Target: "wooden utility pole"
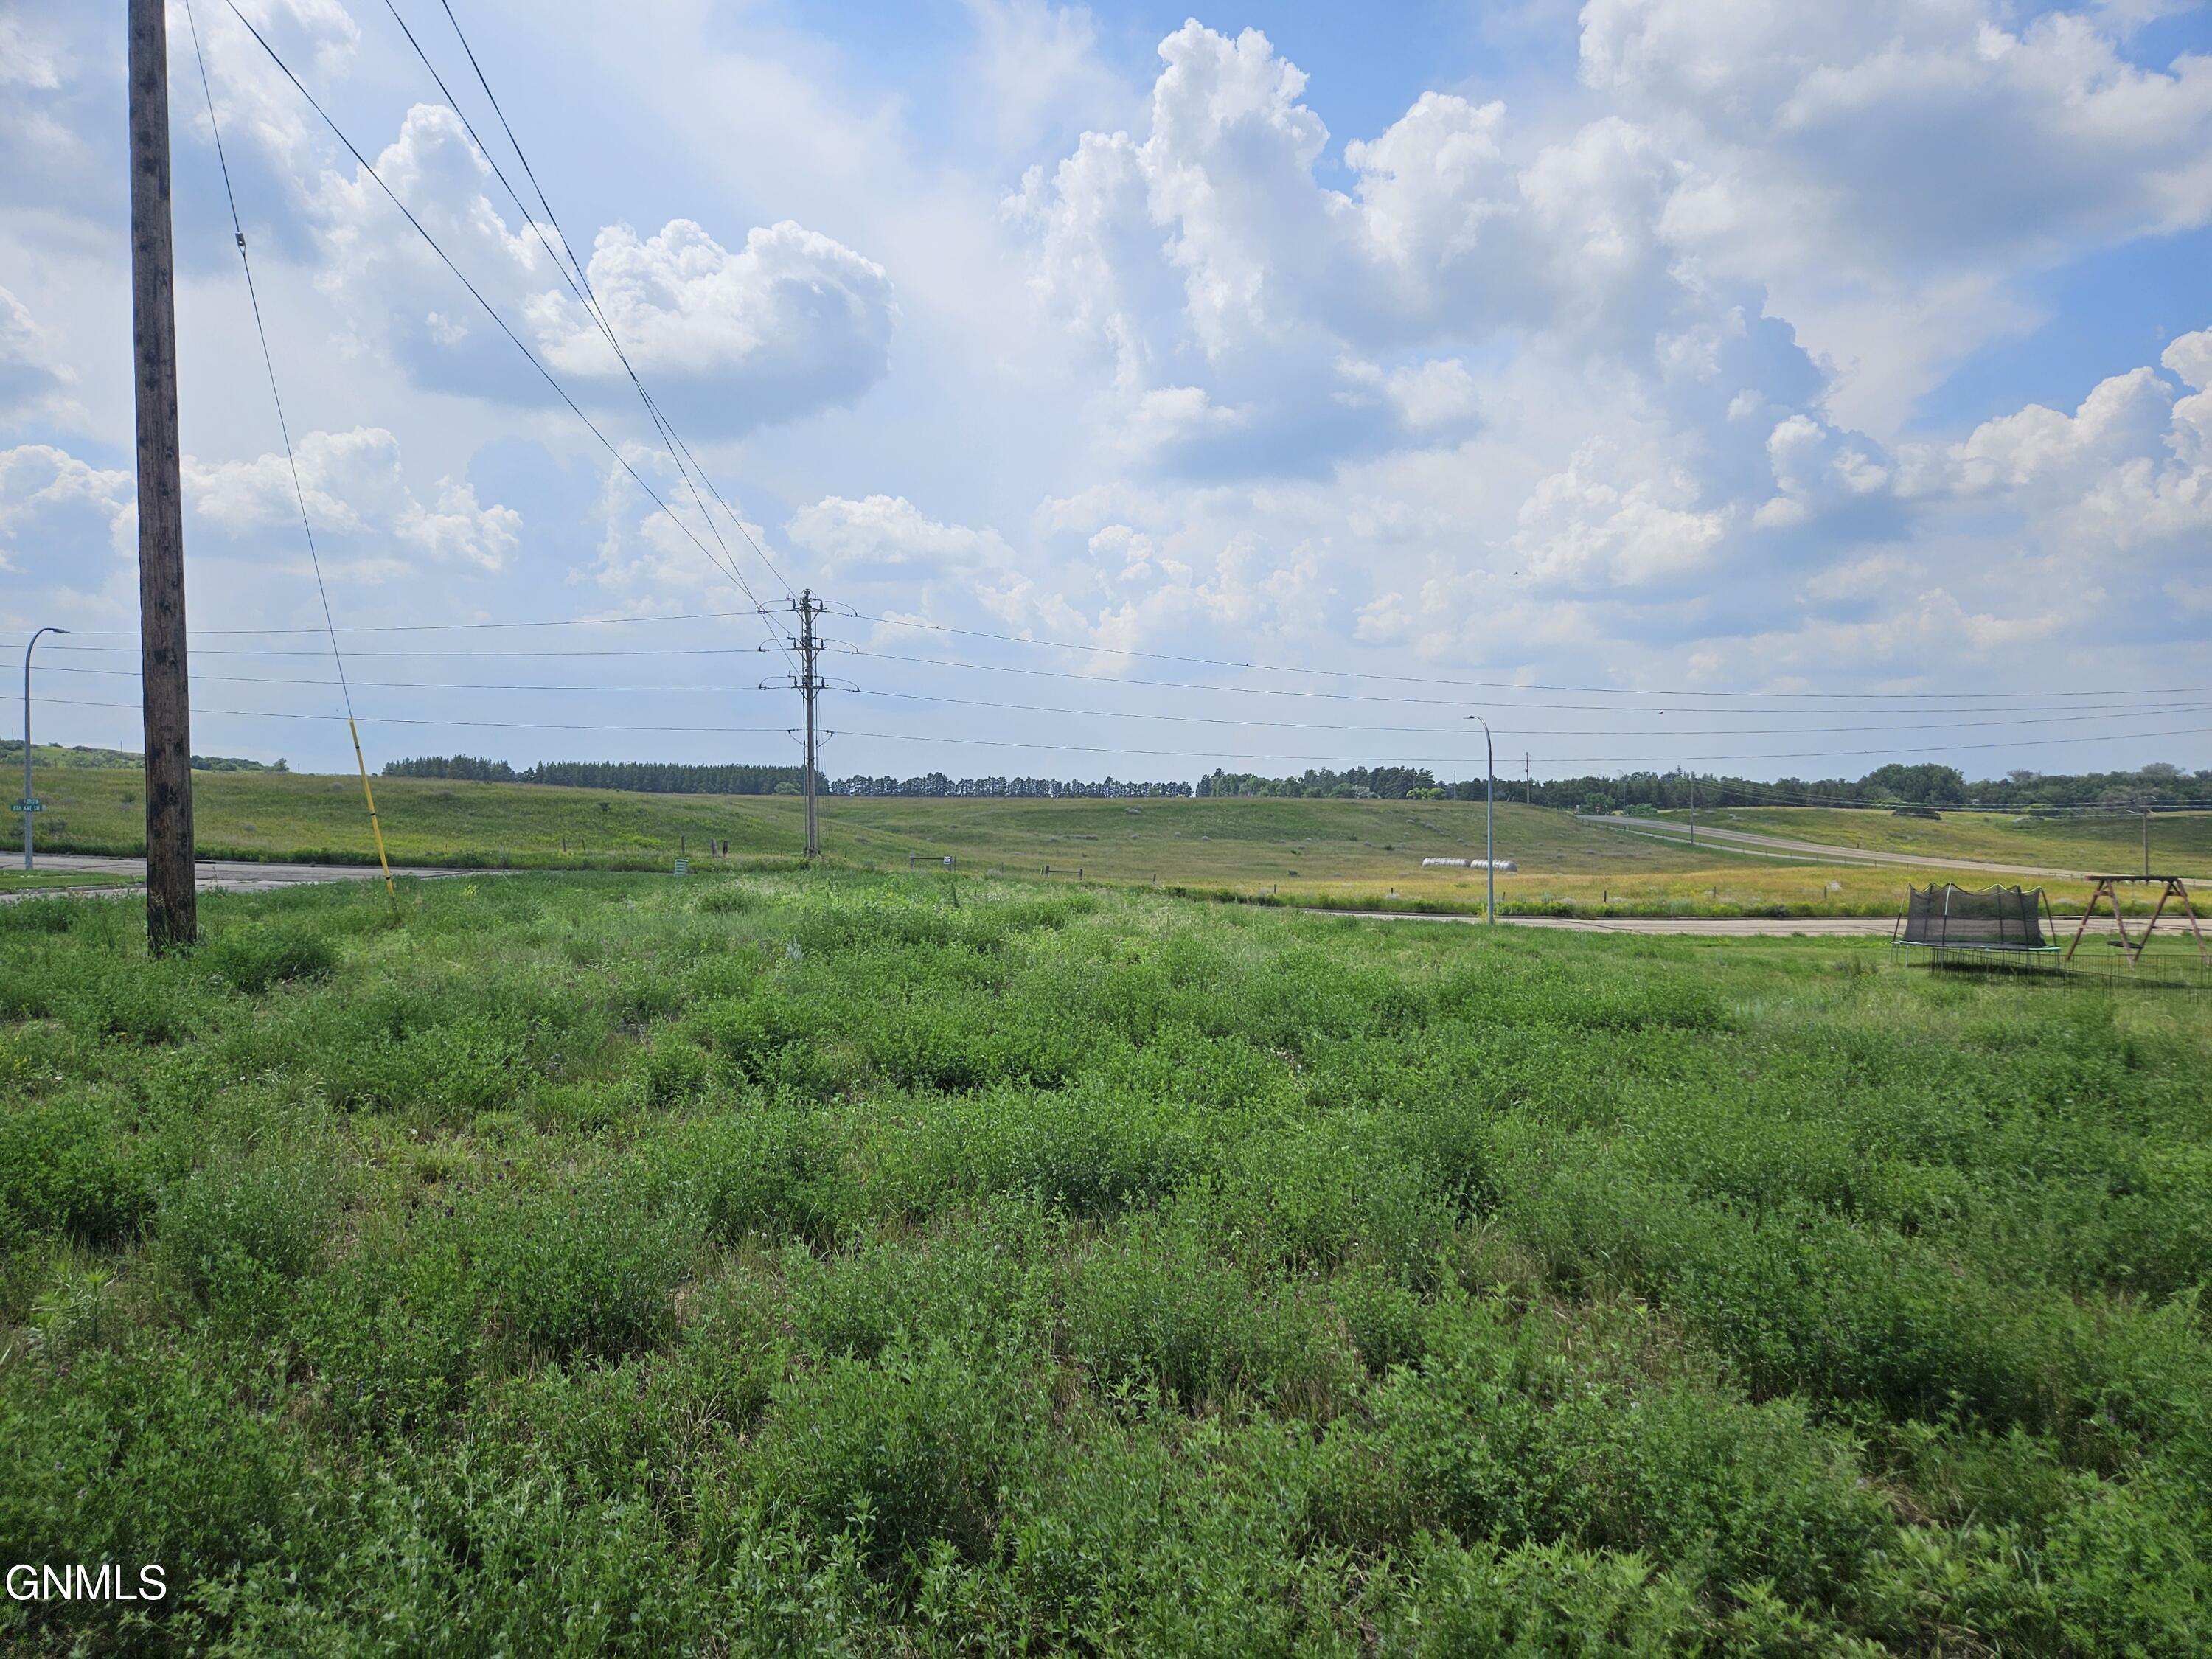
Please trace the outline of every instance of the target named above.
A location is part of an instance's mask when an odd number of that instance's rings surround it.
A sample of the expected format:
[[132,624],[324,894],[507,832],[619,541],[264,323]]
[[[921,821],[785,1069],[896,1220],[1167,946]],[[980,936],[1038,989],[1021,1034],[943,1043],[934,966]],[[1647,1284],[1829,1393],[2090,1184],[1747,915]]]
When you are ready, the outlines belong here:
[[130,0],[128,20],[131,231],[149,943],[155,953],[194,942],[197,933],[189,702],[183,562],[164,0]]

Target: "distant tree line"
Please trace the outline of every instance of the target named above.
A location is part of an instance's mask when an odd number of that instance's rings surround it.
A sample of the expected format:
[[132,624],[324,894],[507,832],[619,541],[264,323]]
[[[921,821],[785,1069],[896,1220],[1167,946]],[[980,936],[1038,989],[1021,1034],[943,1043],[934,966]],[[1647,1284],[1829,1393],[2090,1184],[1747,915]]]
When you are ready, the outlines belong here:
[[[2162,762],[2133,770],[2070,775],[2014,770],[2002,779],[1970,781],[1953,766],[1926,763],[1882,765],[1856,780],[1786,778],[1767,781],[1674,769],[1528,781],[1501,775],[1497,781],[1498,799],[1589,812],[1799,805],[1868,807],[1977,807],[2002,811],[2101,807],[2120,811],[2212,801],[2212,770],[2189,771]],[[1379,766],[1310,769],[1292,777],[1214,770],[1195,781],[1071,780],[1030,776],[954,778],[939,771],[907,778],[856,775],[833,781],[817,774],[817,789],[840,796],[1016,799],[1300,798],[1480,800],[1486,787],[1481,776],[1441,783],[1426,767]],[[393,761],[383,768],[385,776],[520,782],[660,793],[792,794],[803,793],[805,773],[801,767],[745,764],[699,765],[637,762],[547,762],[520,769],[488,758],[456,755]],[[259,763],[193,757],[203,769],[262,769]]]
[[[410,758],[386,763],[381,772],[386,777],[427,778],[478,781],[507,781],[640,793],[748,795],[804,793],[805,773],[802,767],[737,763],[703,765],[640,762],[544,762],[521,769],[489,758],[458,755]],[[817,773],[817,788],[827,788],[827,781]]]
[[[1533,786],[1535,803],[1595,811],[1697,805],[1730,808],[1778,805],[1805,805],[1893,809],[1898,806],[1974,808],[2026,813],[2042,809],[2100,807],[2122,811],[2212,801],[2212,770],[2189,771],[2161,762],[2132,770],[2070,775],[2014,770],[2002,779],[1970,781],[1954,767],[1925,763],[1885,764],[1855,780],[1785,778],[1766,781],[1677,770],[1550,780]],[[1483,786],[1480,779],[1453,787],[1459,798],[1480,798]],[[1524,785],[1499,781],[1502,798],[1526,799]]]
[[1355,767],[1341,772],[1328,769],[1309,769],[1297,777],[1273,778],[1254,774],[1229,774],[1218,769],[1200,779],[1194,792],[1200,797],[1340,798],[1364,799],[1446,798],[1447,793],[1427,769],[1398,766]]
[[[2130,771],[2067,775],[2016,770],[1998,780],[1969,781],[1955,767],[1926,763],[1882,765],[1856,780],[1786,778],[1767,781],[1674,769],[1528,781],[1501,775],[1495,784],[1499,799],[1577,811],[1601,812],[1705,806],[1734,808],[1782,804],[1894,808],[1899,805],[1973,807],[2015,811],[2096,806],[2122,811],[2212,801],[2212,769],[2191,772],[2162,762]],[[1486,791],[1482,776],[1441,784],[1426,768],[1378,767],[1308,771],[1297,776],[1274,778],[1218,770],[1200,779],[1194,793],[1202,796],[1331,797],[1480,800]]]
[[831,791],[838,795],[876,797],[963,797],[1023,799],[1058,799],[1188,798],[1194,793],[1193,784],[1178,781],[1121,781],[1109,776],[1097,782],[1026,777],[953,778],[934,772],[917,777],[906,778],[854,776],[836,781]]

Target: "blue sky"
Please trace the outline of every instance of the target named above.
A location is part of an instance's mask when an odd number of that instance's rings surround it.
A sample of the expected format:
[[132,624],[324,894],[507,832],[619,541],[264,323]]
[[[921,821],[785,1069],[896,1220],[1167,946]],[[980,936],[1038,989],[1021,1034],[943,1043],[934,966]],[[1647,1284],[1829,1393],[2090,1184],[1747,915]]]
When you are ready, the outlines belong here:
[[[459,15],[624,349],[744,528],[699,511],[611,353],[380,3],[241,0],[240,4],[675,515],[663,514],[485,319],[230,15],[210,0],[198,17],[325,568],[373,758],[461,749],[508,757],[785,758],[793,712],[726,562],[761,599],[803,582],[852,608],[831,770],[1162,776],[1399,759],[1468,770],[1470,708],[1551,773],[1682,763],[1755,775],[1850,774],[1929,755],[1977,774],[2212,758],[2212,12],[2153,0],[2036,9],[1975,0],[1878,0],[1849,8],[1675,0],[1356,8],[1261,4],[1229,12],[981,0],[821,7],[455,0]],[[0,647],[51,621],[79,631],[40,647],[42,736],[129,744],[137,695],[119,7],[0,3]],[[196,747],[331,769],[349,759],[317,598],[249,319],[181,3],[170,22]],[[397,0],[493,156],[522,182],[434,0]]]

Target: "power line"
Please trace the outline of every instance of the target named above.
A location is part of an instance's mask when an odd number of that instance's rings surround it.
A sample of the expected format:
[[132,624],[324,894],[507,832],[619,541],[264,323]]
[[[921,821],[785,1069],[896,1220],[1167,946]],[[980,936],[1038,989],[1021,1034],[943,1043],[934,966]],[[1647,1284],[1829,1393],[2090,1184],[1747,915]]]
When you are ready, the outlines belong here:
[[[543,210],[567,254],[588,303],[627,369],[630,367],[590,281],[587,267],[578,256],[518,139],[448,0],[441,0],[441,6],[479,83]],[[731,523],[790,598],[795,597],[789,580],[723,496],[708,473],[632,370],[631,376],[646,404],[707,486]],[[526,219],[531,216],[517,200],[518,208]]]
[[[1786,727],[1670,728],[1632,734],[1615,726],[1598,728],[1516,727],[1525,736],[1644,735],[1659,737],[1740,735],[1805,735],[1825,732],[1947,730],[1997,726],[2033,726],[2199,711],[2206,703],[2116,704],[2086,713],[2048,713],[2048,718]],[[1423,728],[1338,726],[1317,727],[1310,721],[1282,722],[1235,716],[1200,717],[959,698],[943,695],[854,688],[859,695],[1018,711],[1096,717],[1170,720],[1210,724],[1377,732],[1381,733]],[[617,651],[376,651],[356,653],[356,657],[397,660],[463,660],[560,658],[732,657],[757,653],[735,647],[647,648]],[[1434,699],[1401,697],[1373,693],[1334,693],[1281,689],[1191,685],[1177,682],[1128,682],[1113,676],[1069,676],[1114,684],[1131,684],[1237,695],[1266,695],[1431,708],[1448,706]],[[638,692],[710,691],[709,686],[540,684],[517,683],[366,682],[383,689]],[[2079,710],[2080,704],[2016,705],[2006,709],[1929,708],[1913,712],[2022,714],[2033,711]],[[1606,704],[1536,703],[1515,705],[1509,712],[1617,712]],[[1848,714],[1853,710],[1832,708],[1765,710],[1762,718],[1776,720]],[[306,652],[204,648],[204,656],[296,658]],[[208,676],[207,680],[247,684],[309,684],[262,677]],[[125,675],[131,671],[74,668],[58,664],[52,672]],[[124,653],[126,647],[53,647],[92,653]]]
[[339,646],[326,584],[321,568],[270,349],[251,266],[250,257],[224,149],[191,1],[185,0],[190,31],[230,215],[259,344],[323,614],[331,657],[337,677],[375,844],[391,902],[397,915],[397,900],[378,814],[361,744],[343,656]]
[[[1128,677],[904,655],[863,649],[856,653],[873,659],[1009,675],[1158,689],[1202,691],[1215,694],[1330,701],[1389,702],[1408,706],[1434,707],[1445,699],[1401,697],[1371,692],[1323,691],[1301,688],[1239,686]],[[1516,703],[1496,706],[1507,714],[1529,709],[1638,713],[1651,711],[1618,710],[1614,704]],[[2002,708],[1972,704],[1930,705],[1929,713],[1947,708],[1960,713],[2002,712]],[[1816,709],[1771,709],[1772,715],[1844,713],[1848,710],[1826,707]],[[2159,708],[2183,708],[2193,704],[2148,704],[2138,702],[2110,707],[2138,708],[2148,713]],[[2116,697],[2152,694],[2103,692],[2075,695],[2078,696]],[[2027,706],[2050,708],[2081,707],[2079,702]],[[1780,700],[1796,694],[1740,694],[1747,697],[1756,695]],[[1720,713],[1723,710],[1693,710],[1690,713]],[[2212,687],[2200,688],[2198,694],[2212,693]],[[1461,700],[1450,700],[1450,706],[1459,706]]]
[[[388,682],[362,680],[355,683],[364,689],[424,690],[508,691],[518,692],[572,692],[591,694],[654,694],[719,696],[732,691],[756,691],[763,688],[700,684],[588,684],[490,682],[398,681]],[[208,683],[297,687],[327,684],[320,681],[277,677],[234,675],[202,675],[195,678]],[[42,672],[107,677],[131,677],[135,671],[121,669],[77,668],[54,665]]]
[[[497,659],[690,658],[743,657],[757,654],[754,648],[726,647],[635,647],[617,650],[529,649],[356,650],[355,659],[464,661]],[[1122,686],[1203,691],[1226,696],[1256,696],[1395,705],[1419,708],[1456,708],[1457,701],[1368,692],[1328,692],[1291,688],[1240,687],[1041,670],[1003,669],[1009,672]],[[2075,711],[2066,718],[2101,718],[2108,715],[2185,712],[2207,706],[2199,702],[2134,702],[2095,706],[2094,714],[2081,714],[2081,703],[2015,704],[1999,709],[1974,705],[1929,705],[1913,709],[1915,713],[1984,714]],[[1667,710],[1623,710],[1605,703],[1523,702],[1511,705],[1504,713],[1574,711],[1632,714],[1668,714]],[[1775,720],[1830,716],[1856,712],[1888,713],[1888,709],[1865,710],[1825,707],[1818,709],[1689,710],[1691,714],[1741,713]],[[319,653],[299,650],[203,647],[195,654],[206,656],[293,659]],[[1001,672],[1001,666],[855,651],[873,659]],[[49,651],[75,654],[130,654],[129,647],[53,646]],[[1030,705],[975,702],[970,706],[1029,708]],[[1071,713],[1109,712],[1041,708],[1038,712]],[[1804,730],[1869,729],[1854,726]],[[58,667],[55,672],[96,672]],[[1921,729],[1893,726],[1873,729]]]
[[[1146,679],[856,651],[877,660],[1081,681],[1113,686],[1202,691],[1211,694],[1384,704],[1416,708],[1456,708],[1456,701],[1370,692],[1330,692],[1293,688],[1238,686]],[[450,648],[436,650],[356,650],[354,658],[385,660],[471,661],[474,660],[744,657],[757,654],[754,648],[729,647],[631,647],[612,650]],[[1924,704],[1911,712],[1959,714],[2048,713],[2051,722],[2024,720],[2001,723],[2035,724],[2131,715],[2190,712],[2208,706],[2203,703],[2136,702],[2089,706],[2073,702],[1989,706]],[[1890,711],[1887,708],[1862,710],[1829,706],[1818,708],[1692,709],[1690,714],[1736,713],[1773,720]],[[1512,703],[1503,713],[1593,712],[1628,714],[1667,714],[1668,710],[1623,710],[1610,703],[1548,702]],[[949,703],[1054,713],[1115,715],[1123,711],[1077,709],[878,690],[869,695],[928,696]],[[297,650],[202,647],[195,653],[205,657],[292,659],[318,653]],[[1967,722],[1941,721],[1914,726],[1802,727],[1777,731],[1778,735],[1823,731],[1945,729]],[[52,646],[50,652],[75,654],[132,654],[126,647]],[[1769,728],[1697,728],[1684,735],[1739,735]],[[1541,735],[1604,735],[1619,730],[1540,728]],[[466,627],[539,626],[534,623],[438,625]],[[1244,719],[1223,719],[1223,724],[1269,724]],[[452,689],[535,689],[525,686],[455,687]],[[117,672],[76,670],[57,665],[54,672]],[[552,689],[681,689],[608,687]]]
[[757,606],[758,600],[733,565],[722,562],[647,483],[623,453],[583,410],[436,240],[358,148],[295,76],[270,43],[239,9],[235,0],[225,0],[230,9],[342,144],[465,288],[498,328],[644,493],[718,570]]
[[[457,117],[514,205],[518,212],[565,282],[609,344],[638,394],[666,450],[725,558],[731,557],[728,546],[700,493],[686,463],[696,468],[696,459],[691,459],[688,446],[684,446],[644,385],[590,288],[588,278],[571,245],[556,221],[555,228],[568,255],[568,264],[564,265],[561,255],[555,252],[535,217],[523,202],[489,146],[483,143],[468,116],[398,9],[395,0],[386,0],[386,6],[410,45]],[[781,574],[724,501],[723,506],[754,550],[780,581]],[[476,58],[448,6],[446,12],[469,56],[471,66],[476,68]],[[507,137],[528,173],[528,166],[510,128]],[[496,112],[499,106],[478,67],[477,76]],[[547,217],[552,219],[550,204],[545,204]],[[538,193],[541,204],[545,203],[541,189]],[[502,127],[506,125],[503,112],[501,117]],[[572,276],[569,265],[575,267]],[[531,179],[535,188],[534,173]],[[717,489],[716,500],[721,499]]]
[[[1136,758],[1210,758],[1295,763],[1317,761],[1367,765],[1387,764],[1464,764],[1464,757],[1279,755],[1232,755],[1207,750],[1187,751],[1127,749],[1117,746],[1001,742],[988,738],[961,738],[931,734],[848,732],[844,735],[908,744],[937,744],[1123,755]],[[2088,742],[2108,742],[2147,737],[2200,735],[2212,731],[2212,726],[2166,731],[1972,744],[1934,745],[1911,749],[1804,751],[1784,753],[1681,756],[1682,760],[1712,761],[1871,756],[2027,747]],[[1548,765],[1616,764],[1642,762],[1644,757],[1562,757],[1543,763]]]
[[[1218,695],[1269,696],[1393,704],[1417,708],[1457,707],[1456,700],[1398,696],[1370,692],[1329,692],[1290,688],[1249,687],[1036,669],[858,650],[854,653],[884,661],[1080,681],[1118,686],[1203,691]],[[750,648],[728,647],[629,647],[616,650],[464,648],[355,651],[356,659],[421,660],[744,656],[756,653]],[[1972,714],[2081,710],[2082,702],[2014,704],[2002,710],[1971,704],[1924,706],[1913,712]],[[1511,705],[1504,712],[1563,711],[1665,714],[1670,711],[1620,710],[1607,703],[1523,702]],[[195,654],[227,657],[295,658],[318,653],[301,650],[200,647]],[[2193,703],[2135,702],[2102,705],[2101,713],[2179,712],[2203,706]],[[1816,709],[1774,708],[1744,712],[1779,719],[1864,712],[1826,706]],[[54,646],[51,652],[82,654],[128,654],[125,647]],[[490,627],[558,625],[516,623],[431,626]],[[2097,693],[2101,696],[2122,696],[2124,693]],[[1690,710],[1693,713],[1718,713],[1722,710]]]
[[[1511,684],[1404,675],[1366,675],[1346,670],[1277,666],[1231,660],[1182,657],[943,628],[904,619],[861,616],[858,620],[973,635],[977,637],[1103,654],[1118,654],[1314,676],[1381,679],[1407,684],[1621,696],[1727,697],[1735,701],[1784,702],[1789,701],[1909,700],[1935,703],[1944,698],[2013,702],[2034,696],[2072,700],[2043,707],[2073,707],[2083,700],[2212,695],[2212,685],[2162,687],[2077,691],[1881,693],[1741,692],[1664,691],[1644,688],[1587,688]],[[1033,677],[1225,694],[1352,701],[1391,701],[1418,704],[1429,699],[1385,699],[1374,694],[1312,691],[1289,688],[1237,686],[1149,679],[910,655],[862,648],[859,654],[885,661]],[[338,630],[341,635],[406,633],[475,632],[555,628],[625,626],[719,621],[743,617],[755,613],[711,611],[627,617],[623,616],[446,623],[404,623],[362,625]],[[196,630],[193,639],[268,636],[322,631],[300,627]],[[1610,705],[1522,704],[1515,707],[1606,710]],[[132,635],[132,629],[79,629],[77,637]],[[26,635],[27,629],[0,628],[0,636]],[[1956,702],[1959,712],[1977,712],[1976,703]],[[100,649],[104,647],[71,647],[55,649]]]
[[[2152,710],[2126,709],[2094,714],[1983,720],[1954,720],[1869,726],[1859,723],[1776,732],[1764,727],[1700,728],[1686,732],[1674,729],[1644,733],[1624,733],[1616,728],[1498,728],[1533,736],[1648,736],[1658,738],[1729,736],[1782,736],[1846,732],[1945,731],[1996,726],[2034,726],[2139,717],[2143,713],[2193,713],[2212,708],[2212,704],[2166,705]],[[1079,716],[1269,728],[1369,732],[1385,736],[1395,732],[1432,735],[1457,734],[1462,728],[1351,726],[1303,721],[1257,720],[1232,716],[1208,716],[1031,705],[944,696],[939,694],[859,689],[848,693],[858,696],[942,703],[952,706]]]
[[[908,744],[922,744],[1122,755],[1135,758],[1179,758],[1294,763],[1322,761],[1361,765],[1388,764],[1456,765],[1464,762],[1464,756],[1421,757],[1385,754],[1336,756],[1302,753],[1275,755],[1238,754],[1218,750],[1160,750],[1115,745],[1084,745],[950,737],[936,733],[844,731],[842,735]],[[2027,738],[1990,743],[1917,745],[1913,747],[1672,756],[1674,760],[1715,763],[1753,760],[1854,757],[2024,749],[2207,734],[2211,726],[2055,738]],[[494,727],[511,729],[641,731],[714,734],[739,732],[763,732],[786,729],[697,726],[583,726],[369,717],[370,724]],[[1550,767],[1598,764],[1650,766],[1646,755],[1551,757],[1539,763]],[[203,709],[205,714],[266,719],[336,718],[260,711]],[[60,706],[130,708],[137,705],[49,698]]]
[[[1460,727],[1384,726],[1039,705],[946,696],[941,694],[847,687],[848,696],[1024,713],[1258,728],[1365,732],[1385,737],[1395,734],[1457,735]],[[2137,718],[2145,714],[2203,712],[2212,704],[2180,704],[2075,714],[1964,720],[1802,727],[1784,732],[1761,727],[1670,729],[1649,732],[1624,732],[1616,728],[1526,728],[1522,736],[1650,736],[1655,738],[1800,735],[1841,732],[1946,731],[2002,726],[2039,726]],[[715,695],[728,688],[705,684],[581,684],[562,683],[361,681],[362,687],[374,689],[607,694]],[[210,683],[289,686],[319,684],[322,682],[267,676],[202,675]],[[54,665],[50,672],[131,678],[136,671]]]
[[[1956,693],[1875,692],[1844,693],[1797,692],[1785,693],[1709,691],[1684,688],[1628,688],[1471,680],[1263,663],[1249,659],[1218,659],[1109,647],[1090,643],[1048,640],[953,627],[901,617],[863,615],[856,619],[882,624],[1024,645],[1125,657],[1261,672],[1515,691],[1538,690],[1612,696],[1766,699],[1779,696],[1816,699],[1861,697],[1870,700],[1916,700],[1960,696]],[[2053,692],[1966,694],[1993,699],[2058,695],[2087,696],[2196,694],[2212,693],[2212,686],[2142,689],[2130,692]]]
[[[380,633],[420,633],[596,626],[623,626],[668,623],[707,622],[756,617],[757,611],[744,611],[732,612],[696,612],[532,620],[440,623],[416,623],[360,625],[337,631],[343,635]],[[322,629],[312,627],[274,627],[254,629],[205,629],[193,630],[191,639],[321,634]],[[75,629],[78,637],[135,636],[135,629]],[[0,628],[0,635],[22,635],[29,631],[20,628]]]
[[[1947,698],[1968,713],[1980,702],[2015,702],[2031,697],[2069,698],[2069,706],[2086,700],[2212,695],[2212,684],[2075,691],[1886,693],[1719,692],[1644,688],[1551,686],[1408,675],[1376,675],[1349,670],[1290,666],[1152,653],[951,629],[900,618],[862,616],[857,619],[1052,648],[1310,676],[1370,679],[1449,688],[1577,693],[1593,696],[1727,698],[1733,702],[1847,701],[1906,701],[1938,704]],[[1375,694],[1310,691],[1287,688],[1221,685],[1018,666],[863,649],[860,653],[880,660],[1027,676],[1243,695],[1362,700]],[[707,612],[462,623],[365,625],[338,630],[342,635],[468,632],[578,627],[611,627],[730,620],[755,612]],[[270,636],[321,631],[300,627],[196,630],[193,638]],[[78,637],[131,635],[128,629],[77,629]],[[27,629],[0,628],[0,636],[25,635]],[[1610,705],[1516,705],[1602,708]]]
[[[361,718],[370,726],[398,726],[453,728],[562,732],[640,732],[714,735],[765,735],[783,733],[786,727],[712,726],[623,724],[588,724],[504,721],[443,718],[391,717],[371,714]],[[196,714],[264,720],[336,721],[344,716],[293,711],[245,710],[197,707]],[[40,705],[113,709],[136,709],[137,704],[41,696]]]

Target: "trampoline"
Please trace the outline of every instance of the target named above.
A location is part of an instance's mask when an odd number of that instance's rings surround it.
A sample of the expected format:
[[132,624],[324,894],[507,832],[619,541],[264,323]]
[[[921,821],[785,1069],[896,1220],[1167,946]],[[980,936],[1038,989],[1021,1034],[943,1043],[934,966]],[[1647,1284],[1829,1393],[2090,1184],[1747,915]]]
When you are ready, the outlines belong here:
[[2061,954],[2044,890],[1998,886],[1974,891],[1949,884],[1908,889],[1906,909],[1893,929],[1893,948],[1924,951],[1930,963],[1939,964],[1955,951],[1983,961],[2006,958],[2048,961]]

